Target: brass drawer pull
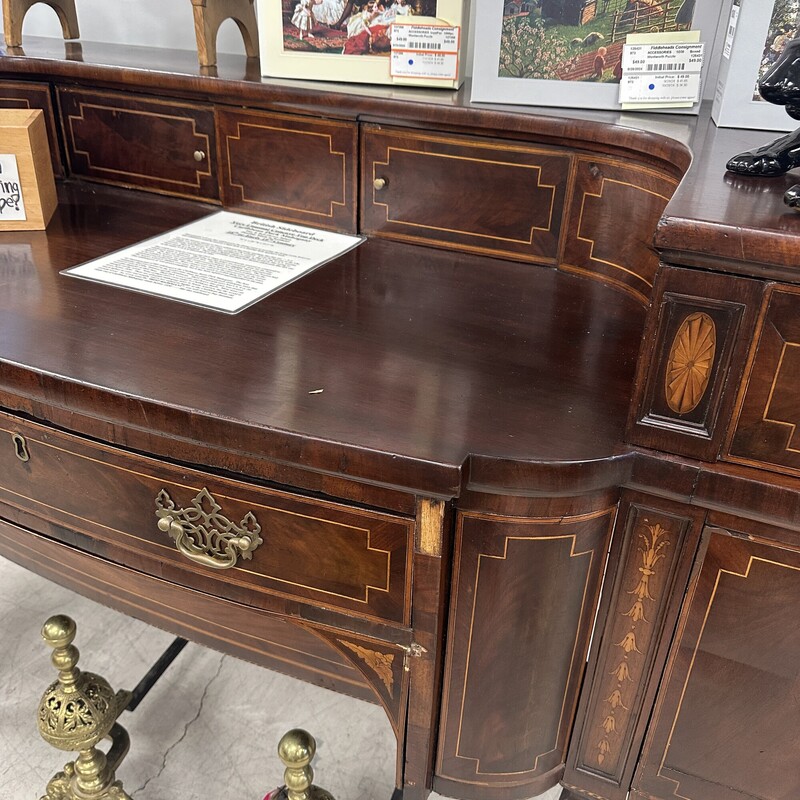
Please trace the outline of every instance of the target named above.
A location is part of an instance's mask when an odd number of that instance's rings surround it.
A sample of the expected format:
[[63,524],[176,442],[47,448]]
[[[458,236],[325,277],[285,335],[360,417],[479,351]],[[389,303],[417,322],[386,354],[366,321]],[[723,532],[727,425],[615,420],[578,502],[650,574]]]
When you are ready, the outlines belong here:
[[193,154],[194,160],[197,162],[201,162],[205,160],[206,156],[205,152],[201,150],[196,150]]
[[387,180],[384,178],[377,178],[373,180],[373,186],[376,191],[382,190],[387,184]]
[[25,438],[19,434],[13,434],[12,439],[15,450],[15,454],[19,460],[26,462],[30,460],[30,456]]
[[248,512],[238,525],[219,513],[222,508],[204,487],[195,497],[188,508],[178,509],[166,490],[162,489],[156,498],[158,529],[170,535],[175,541],[177,549],[188,558],[195,562],[214,569],[226,569],[235,566],[240,556],[245,559],[251,559],[254,551],[263,541],[260,537],[261,527],[252,512]]

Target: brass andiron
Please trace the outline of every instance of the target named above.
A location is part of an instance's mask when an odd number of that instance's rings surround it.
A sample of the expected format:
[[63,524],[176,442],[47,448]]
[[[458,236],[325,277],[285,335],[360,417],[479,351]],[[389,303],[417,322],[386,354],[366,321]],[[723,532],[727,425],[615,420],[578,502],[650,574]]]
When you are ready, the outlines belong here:
[[310,765],[316,751],[316,742],[312,735],[301,729],[292,729],[281,738],[278,747],[278,755],[286,768],[284,774],[284,786],[267,796],[264,800],[335,800],[329,792],[312,784],[314,773]]
[[[48,618],[43,627],[42,635],[48,645],[54,649],[50,660],[58,671],[58,680],[49,686],[42,697],[38,712],[39,732],[46,742],[61,750],[78,753],[77,759],[69,763],[49,781],[43,800],[132,800],[115,777],[116,770],[129,748],[129,734],[115,721],[130,701],[130,692],[120,691],[115,694],[104,678],[78,669],[79,651],[72,643],[76,634],[76,623],[64,614]],[[107,755],[95,747],[103,738],[109,738],[112,744]]]

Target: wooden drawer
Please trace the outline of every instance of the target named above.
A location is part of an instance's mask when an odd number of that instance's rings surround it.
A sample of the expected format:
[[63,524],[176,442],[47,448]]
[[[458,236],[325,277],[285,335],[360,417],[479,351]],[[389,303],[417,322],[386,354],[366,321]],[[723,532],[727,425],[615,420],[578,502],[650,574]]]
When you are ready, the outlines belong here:
[[214,117],[212,107],[140,98],[127,94],[91,92],[59,86],[58,93],[66,151],[72,174],[114,184],[138,187],[179,196],[213,199],[218,198],[215,159]]
[[219,109],[218,113],[219,135],[222,166],[222,199],[227,208],[289,221],[348,232],[356,231],[355,197],[356,193],[357,130],[356,124],[333,121],[315,121],[305,117]]
[[[90,538],[89,543],[78,538],[77,544],[115,561],[166,577],[175,582],[252,605],[290,613],[298,601],[400,625],[409,624],[410,562],[413,544],[413,522],[400,517],[299,496],[172,465],[102,445],[0,413],[0,501]],[[234,544],[224,545],[229,537],[246,537],[257,546],[245,554]],[[182,528],[182,535],[160,529],[158,522],[167,515]],[[186,556],[186,552],[204,551],[203,564]],[[209,565],[211,555],[218,561],[215,567]],[[235,566],[222,567],[233,559]]]
[[362,231],[394,239],[444,245],[458,249],[513,257],[527,261],[556,264],[559,238],[570,158],[558,152],[521,144],[378,128],[366,126],[363,139]]
[[44,113],[49,142],[54,173],[58,177],[63,177],[64,173],[59,147],[56,123],[49,85],[41,83],[27,83],[12,81],[0,81],[0,108],[40,109]]
[[773,469],[793,475],[800,475],[800,287],[775,285],[767,289],[737,406],[737,412],[727,450],[727,459],[741,463]]

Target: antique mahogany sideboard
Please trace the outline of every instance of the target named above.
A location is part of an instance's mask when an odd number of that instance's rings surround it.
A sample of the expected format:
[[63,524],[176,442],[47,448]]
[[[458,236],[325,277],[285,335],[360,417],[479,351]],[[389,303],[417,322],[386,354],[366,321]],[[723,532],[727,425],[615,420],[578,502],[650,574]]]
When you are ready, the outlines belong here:
[[[46,232],[0,236],[0,554],[93,598],[209,646],[383,705],[397,737],[397,785],[405,800],[422,800],[431,789],[456,798],[495,800],[530,797],[562,781],[567,798],[727,800],[800,797],[800,277],[800,219],[780,204],[791,178],[745,180],[724,174],[728,156],[766,140],[768,134],[719,130],[700,120],[472,106],[461,94],[263,81],[238,59],[221,60],[218,76],[199,75],[192,55],[31,40],[24,55],[0,57],[0,103],[45,111],[61,205]],[[62,276],[60,270],[210,213],[219,207],[366,235],[367,243],[238,315],[230,316]],[[259,529],[251,559],[193,538],[192,515],[218,530]]]

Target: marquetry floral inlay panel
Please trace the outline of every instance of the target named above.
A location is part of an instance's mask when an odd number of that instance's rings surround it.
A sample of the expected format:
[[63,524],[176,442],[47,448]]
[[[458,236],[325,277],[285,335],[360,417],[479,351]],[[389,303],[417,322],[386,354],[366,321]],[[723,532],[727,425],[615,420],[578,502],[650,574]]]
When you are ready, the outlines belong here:
[[711,317],[703,312],[695,312],[686,317],[676,333],[670,352],[666,368],[665,387],[666,399],[670,409],[679,414],[685,414],[695,409],[702,399],[707,389],[716,351],[716,326]]
[[341,644],[356,654],[378,676],[385,686],[390,696],[393,695],[394,676],[393,672],[394,654],[375,651],[345,640],[339,640]]
[[652,633],[652,618],[649,608],[657,606],[657,597],[653,588],[658,565],[666,555],[666,549],[670,546],[668,529],[658,522],[653,522],[645,518],[638,528],[638,566],[634,565],[632,588],[623,591],[632,597],[618,614],[628,619],[620,635],[617,625],[609,656],[612,667],[605,682],[606,688],[601,697],[600,729],[595,747],[597,765],[602,766],[612,752],[619,749],[619,734],[626,728],[637,689],[646,648],[642,640],[649,643]]

